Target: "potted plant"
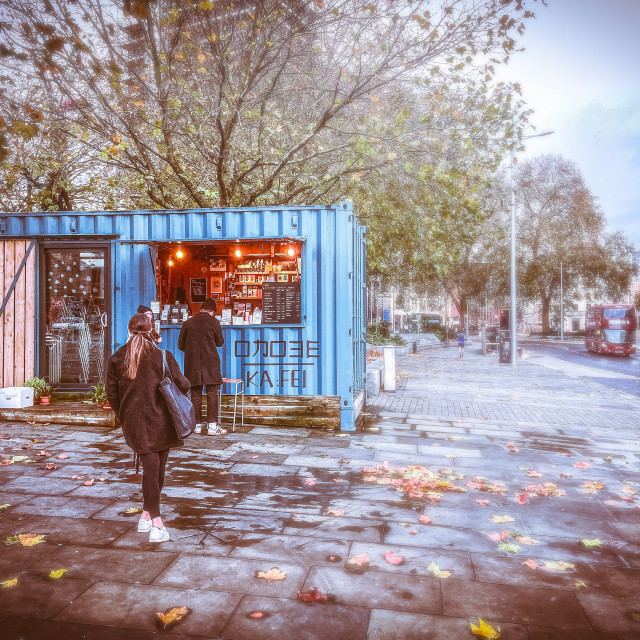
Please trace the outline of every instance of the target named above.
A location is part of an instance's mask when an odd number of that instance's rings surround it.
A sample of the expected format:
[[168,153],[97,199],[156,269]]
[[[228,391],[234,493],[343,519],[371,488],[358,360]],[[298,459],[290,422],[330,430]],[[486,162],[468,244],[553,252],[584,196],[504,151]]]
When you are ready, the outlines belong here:
[[99,383],[93,387],[93,394],[91,398],[91,401],[105,409],[111,409],[107,398],[105,386],[103,383]]
[[43,379],[40,379],[41,381],[39,389],[40,395],[40,403],[44,405],[50,404],[50,398],[52,389],[49,383]]
[[34,392],[34,404],[39,404],[42,394],[43,385],[47,384],[45,380],[41,378],[37,377],[31,377],[25,381],[23,386],[33,388]]

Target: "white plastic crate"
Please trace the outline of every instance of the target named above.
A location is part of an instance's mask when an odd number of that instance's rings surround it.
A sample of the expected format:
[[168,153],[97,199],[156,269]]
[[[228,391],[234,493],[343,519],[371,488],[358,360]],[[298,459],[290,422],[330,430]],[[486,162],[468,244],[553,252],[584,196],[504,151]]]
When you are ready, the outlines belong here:
[[0,389],[0,408],[21,408],[33,406],[34,402],[34,389],[29,387],[9,387]]

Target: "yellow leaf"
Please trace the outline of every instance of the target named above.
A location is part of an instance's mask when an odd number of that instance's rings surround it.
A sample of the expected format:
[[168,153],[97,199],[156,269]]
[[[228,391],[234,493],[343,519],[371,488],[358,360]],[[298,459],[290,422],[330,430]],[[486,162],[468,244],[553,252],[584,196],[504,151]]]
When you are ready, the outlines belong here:
[[17,578],[7,580],[0,582],[0,585],[4,588],[6,588],[16,586],[17,582],[18,582],[18,578],[16,577]]
[[263,571],[256,571],[255,577],[263,579],[268,582],[280,580],[284,580],[286,577],[286,573],[279,570],[278,567],[274,567],[269,570],[265,572]]
[[144,102],[142,101],[137,101],[133,104],[138,107],[142,107],[144,104]]
[[11,504],[7,504],[9,503],[0,505],[0,510],[3,510],[11,506]]
[[52,570],[50,571],[49,576],[50,578],[57,579],[61,578],[62,576],[68,572],[68,569],[64,569]]
[[214,3],[210,1],[203,1],[199,3],[200,8],[204,10],[212,10],[214,7]]
[[582,545],[588,548],[595,547],[600,547],[602,546],[602,542],[598,539],[583,539],[579,541]]
[[513,522],[516,520],[515,519],[509,516],[501,516],[493,515],[491,519],[494,523],[502,523]]
[[188,611],[187,607],[175,607],[171,609],[166,613],[158,612],[157,611],[157,615],[160,620],[165,626],[169,624],[180,620],[186,615]]
[[543,560],[543,569],[554,572],[557,571],[566,571],[575,569],[575,565],[564,561],[549,561]]
[[215,42],[217,39],[217,37],[215,33],[211,33],[213,34],[210,34],[208,39],[212,42]]
[[138,513],[142,513],[143,509],[142,508],[130,507],[125,510],[124,513],[129,514]]
[[485,638],[497,640],[500,636],[500,628],[495,629],[481,619],[479,617],[478,622],[478,627],[472,623],[470,623],[471,630],[473,634]]
[[443,578],[447,578],[451,576],[451,571],[447,570],[441,570],[437,564],[432,561],[427,568],[428,571],[432,572],[435,577]]
[[19,534],[18,537],[19,542],[24,546],[28,546],[28,547],[36,545],[44,541],[45,535],[39,535],[28,533],[30,534]]

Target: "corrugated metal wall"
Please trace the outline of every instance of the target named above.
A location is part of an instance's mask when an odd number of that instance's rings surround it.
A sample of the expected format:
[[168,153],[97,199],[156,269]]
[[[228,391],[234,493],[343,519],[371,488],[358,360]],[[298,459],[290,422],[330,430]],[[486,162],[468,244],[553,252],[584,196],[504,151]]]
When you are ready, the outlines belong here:
[[[248,394],[336,395],[341,397],[342,428],[354,428],[353,397],[364,384],[363,299],[364,269],[363,231],[354,218],[351,203],[326,207],[223,209],[171,211],[98,212],[29,214],[0,214],[0,237],[32,237],[71,241],[75,238],[111,241],[114,299],[112,325],[112,345],[114,350],[126,342],[126,325],[139,303],[155,299],[154,252],[143,242],[190,241],[291,237],[302,240],[302,326],[224,327],[226,342],[221,352],[224,376],[245,379]],[[182,363],[181,353],[176,348],[178,329],[163,330],[163,346],[173,351]]]

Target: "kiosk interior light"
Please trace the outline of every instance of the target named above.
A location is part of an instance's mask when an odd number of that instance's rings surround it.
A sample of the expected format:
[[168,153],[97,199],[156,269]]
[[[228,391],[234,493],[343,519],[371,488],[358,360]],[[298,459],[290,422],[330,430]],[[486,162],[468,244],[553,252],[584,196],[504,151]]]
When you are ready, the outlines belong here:
[[172,260],[171,258],[167,261],[167,265],[170,267],[172,267],[174,264],[173,258]]
[[236,249],[234,253],[236,257],[240,258],[242,255],[242,253],[240,249]]
[[182,259],[184,256],[184,252],[180,249],[179,248],[176,252],[176,256],[178,259]]
[[289,257],[293,257],[295,254],[295,250],[291,247],[289,247],[287,251],[287,253]]

